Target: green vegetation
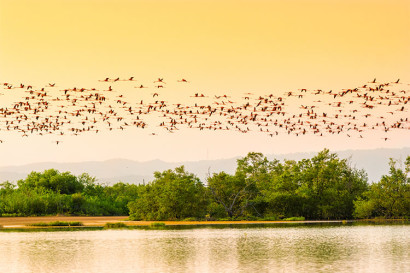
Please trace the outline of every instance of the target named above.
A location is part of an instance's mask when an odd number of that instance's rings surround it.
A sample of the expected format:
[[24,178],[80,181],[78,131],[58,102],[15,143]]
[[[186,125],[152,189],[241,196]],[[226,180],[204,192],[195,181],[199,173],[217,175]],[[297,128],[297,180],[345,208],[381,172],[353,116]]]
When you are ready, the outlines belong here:
[[291,218],[286,218],[282,220],[289,221],[304,221],[305,219],[305,217],[289,217]]
[[183,221],[198,221],[198,218],[194,217],[190,217],[183,219]]
[[149,225],[152,227],[162,227],[166,226],[166,224],[162,222],[154,222]]
[[125,223],[121,222],[117,222],[115,223],[107,223],[104,225],[104,229],[116,229],[125,228],[128,226]]
[[112,186],[105,186],[95,183],[95,179],[87,174],[83,174],[77,177],[67,172],[61,173],[54,169],[49,169],[41,173],[37,172],[33,172],[28,175],[26,179],[17,181],[17,186],[7,181],[0,184],[0,215],[5,216],[33,216],[62,214],[67,215],[89,215],[98,216],[121,215],[128,215],[128,203],[137,198],[137,185],[121,183],[118,183]]
[[198,217],[202,218],[206,213],[206,209],[208,200],[205,187],[195,176],[186,172],[183,166],[175,169],[175,171],[170,170],[155,173],[155,180],[145,186],[139,188],[138,197],[135,201],[130,202],[128,206],[130,210],[130,219],[135,220],[181,220],[190,217]]
[[353,201],[367,189],[367,178],[364,172],[351,168],[345,160],[338,159],[336,154],[331,154],[327,149],[311,159],[305,159],[298,162],[286,160],[283,164],[276,160],[270,161],[260,153],[250,153],[245,158],[238,160],[237,172],[233,175],[223,173],[213,174],[208,180],[209,189],[212,197],[210,208],[211,217],[219,218],[232,217],[236,218],[240,217],[275,218],[279,219],[302,216],[311,219],[340,219],[351,218],[354,210]]
[[355,206],[354,216],[358,218],[371,218],[375,217],[392,218],[408,218],[410,215],[410,179],[408,175],[410,171],[410,155],[406,160],[404,169],[397,168],[397,162],[391,159],[389,163],[390,168],[389,175],[384,175],[379,182],[371,185],[367,191],[363,193],[363,195],[354,202]]
[[29,226],[49,227],[58,226],[69,226],[67,227],[74,226],[83,226],[83,223],[79,222],[74,222],[76,221],[71,222],[61,221],[55,221],[53,222],[47,222],[49,223],[41,222],[37,223],[29,224]]
[[400,218],[408,218],[410,214],[410,155],[402,168],[397,167],[398,163],[391,159],[389,175],[384,175],[378,183],[368,184],[366,172],[351,167],[346,159],[342,159],[325,149],[312,158],[298,161],[285,160],[283,163],[276,160],[269,161],[262,153],[251,153],[237,161],[237,169],[233,175],[222,172],[209,174],[205,185],[193,174],[186,171],[183,166],[170,170],[154,173],[155,179],[146,185],[127,184],[120,182],[110,186],[98,184],[94,178],[85,173],[77,177],[67,172],[61,173],[53,169],[30,173],[26,179],[18,181],[16,185],[7,181],[0,184],[0,216],[27,216],[63,214],[68,215],[88,215],[92,216],[129,215],[130,220],[148,220],[153,221],[176,220],[279,220],[299,221],[306,219]]

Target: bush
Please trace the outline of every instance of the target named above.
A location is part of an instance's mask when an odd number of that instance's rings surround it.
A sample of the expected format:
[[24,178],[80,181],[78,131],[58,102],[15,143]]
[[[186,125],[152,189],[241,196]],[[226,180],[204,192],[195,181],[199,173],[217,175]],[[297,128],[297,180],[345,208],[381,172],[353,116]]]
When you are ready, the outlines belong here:
[[228,217],[228,215],[223,206],[224,205],[219,204],[215,202],[211,202],[208,206],[207,211],[208,211],[209,219],[213,219],[224,218]]
[[78,222],[74,221],[72,222],[58,221],[53,221],[55,222],[50,222],[48,223],[42,222],[30,224],[27,226],[70,226],[83,226],[83,224],[82,222]]
[[198,221],[198,219],[194,217],[190,217],[183,219],[183,221]]
[[125,228],[128,226],[125,223],[121,222],[117,222],[115,223],[107,223],[104,225],[104,229],[114,229]]
[[0,215],[2,216],[0,217],[19,217],[24,216],[24,215],[16,213],[4,213]]
[[278,221],[278,217],[276,216],[267,216],[262,219],[264,221]]
[[166,224],[162,222],[154,222],[149,225],[152,227],[162,227],[166,226]]
[[285,221],[304,221],[305,219],[305,217],[292,217],[283,219]]

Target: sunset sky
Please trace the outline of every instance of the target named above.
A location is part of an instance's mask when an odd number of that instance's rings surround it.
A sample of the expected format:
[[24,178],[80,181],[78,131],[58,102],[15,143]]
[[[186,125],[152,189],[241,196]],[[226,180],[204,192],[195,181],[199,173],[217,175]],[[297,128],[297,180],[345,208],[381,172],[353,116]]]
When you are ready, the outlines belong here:
[[[152,0],[146,1],[116,0],[0,0],[0,94],[0,107],[9,107],[22,93],[7,93],[3,88],[4,81],[16,86],[22,83],[40,88],[56,82],[56,89],[79,87],[105,88],[109,85],[98,81],[107,77],[124,79],[132,76],[138,80],[134,83],[120,82],[114,87],[131,100],[148,99],[155,91],[171,103],[188,103],[192,94],[199,92],[210,96],[228,94],[233,98],[242,98],[247,91],[257,95],[273,93],[280,97],[289,91],[305,88],[312,90],[338,90],[362,86],[375,78],[382,83],[393,82],[400,78],[400,89],[410,90],[410,2],[406,0],[296,0],[284,1],[240,0],[196,1]],[[231,131],[216,131],[182,130],[172,134],[160,131],[155,136],[150,128],[142,130],[106,131],[96,134],[57,137],[52,135],[23,137],[15,132],[0,131],[0,166],[48,161],[69,162],[123,158],[141,161],[156,159],[168,161],[192,161],[243,156],[252,150],[268,154],[318,151],[326,147],[332,150],[388,148],[408,147],[410,142],[409,130],[392,131],[388,134],[389,141],[383,140],[384,134],[370,133],[364,138],[348,138],[344,135],[320,137],[311,135],[300,137],[284,135],[272,137],[256,132],[244,134]],[[153,81],[162,77],[168,84],[163,90],[155,90]],[[140,84],[148,85],[147,90],[137,90],[133,87]],[[185,85],[176,82],[183,78],[190,82]],[[408,104],[404,115],[410,116]],[[0,124],[6,120],[0,116]]]

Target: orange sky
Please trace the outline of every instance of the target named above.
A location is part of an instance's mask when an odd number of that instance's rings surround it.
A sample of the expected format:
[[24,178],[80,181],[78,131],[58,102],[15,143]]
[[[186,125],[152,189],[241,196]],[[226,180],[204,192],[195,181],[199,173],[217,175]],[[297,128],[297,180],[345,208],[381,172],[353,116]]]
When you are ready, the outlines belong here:
[[[53,81],[62,87],[97,85],[99,79],[107,77],[135,77],[142,82],[150,82],[160,77],[174,81],[184,77],[191,81],[189,89],[175,85],[167,94],[170,100],[185,101],[188,94],[199,91],[214,94],[228,93],[239,96],[245,92],[282,94],[287,91],[300,88],[323,89],[353,88],[375,78],[388,82],[400,78],[402,82],[410,83],[410,2],[390,0],[321,1],[317,0],[265,1],[252,0],[232,1],[193,1],[154,0],[148,1],[110,0],[0,0],[0,82],[25,83],[40,86]],[[0,146],[0,154],[7,154],[7,159],[0,159],[0,165],[18,164],[40,161],[75,161],[126,158],[143,161],[157,158],[172,161],[223,158],[245,154],[250,151],[260,151],[266,153],[284,153],[302,151],[316,151],[328,146],[332,150],[408,146],[409,132],[395,134],[389,142],[382,141],[380,136],[363,140],[347,140],[342,137],[330,137],[325,140],[312,137],[299,138],[289,137],[268,138],[264,135],[190,131],[153,137],[147,132],[114,132],[90,136],[66,137],[60,146],[56,146],[52,137],[32,137],[23,139],[18,135],[8,135],[0,131],[0,137],[6,141]],[[134,91],[123,88],[125,93]]]

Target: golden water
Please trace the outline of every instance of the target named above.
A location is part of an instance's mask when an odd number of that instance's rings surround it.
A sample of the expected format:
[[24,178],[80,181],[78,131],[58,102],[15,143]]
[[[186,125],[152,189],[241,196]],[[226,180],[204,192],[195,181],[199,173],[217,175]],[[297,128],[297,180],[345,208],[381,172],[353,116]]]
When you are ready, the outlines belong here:
[[109,230],[42,232],[0,232],[0,272],[99,272],[235,272],[410,272],[410,225],[382,225],[352,226],[340,225],[338,226],[309,226],[226,228],[202,228],[171,230]]

